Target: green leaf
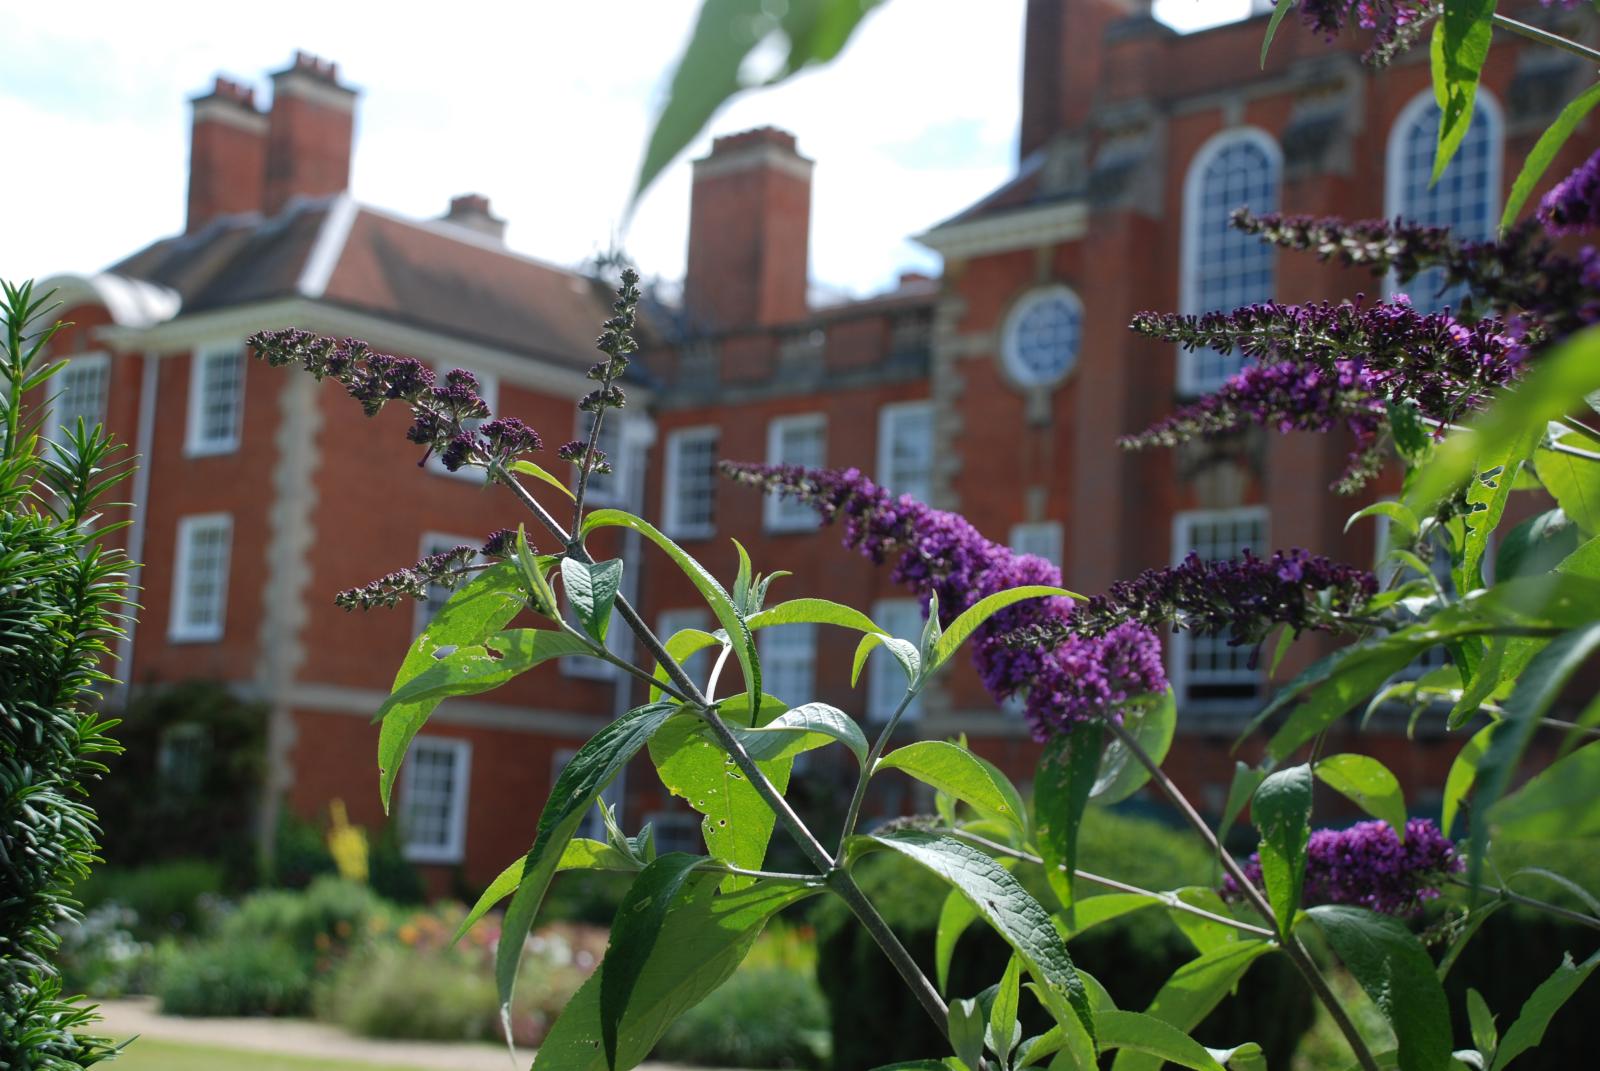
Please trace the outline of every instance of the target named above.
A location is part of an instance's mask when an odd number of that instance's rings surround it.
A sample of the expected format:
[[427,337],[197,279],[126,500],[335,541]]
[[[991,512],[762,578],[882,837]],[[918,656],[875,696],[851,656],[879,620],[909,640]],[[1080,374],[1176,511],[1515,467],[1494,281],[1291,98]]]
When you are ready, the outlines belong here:
[[1466,994],[1466,1004],[1473,1043],[1486,1061],[1492,1061],[1498,1042],[1498,1034],[1494,1024],[1494,1018],[1482,996],[1476,989],[1468,987]]
[[1480,73],[1490,47],[1495,0],[1455,0],[1444,6],[1444,12],[1433,34],[1431,48],[1434,94],[1441,111],[1438,141],[1430,184],[1437,183],[1464,137],[1471,122]]
[[1307,916],[1316,923],[1332,948],[1393,1027],[1398,1043],[1398,1065],[1402,1071],[1447,1071],[1450,1065],[1452,1038],[1447,1000],[1428,953],[1404,924],[1393,918],[1346,905],[1323,905],[1307,908]]
[[[664,786],[673,794],[684,798],[692,808],[705,816],[701,826],[709,855],[748,870],[761,868],[777,817],[716,741],[701,717],[685,713],[668,721],[650,741],[649,752]],[[781,754],[775,758],[757,760],[757,764],[780,793],[787,790],[793,759]],[[759,707],[755,726],[767,725],[786,710],[782,702],[770,696],[764,696]],[[731,876],[724,881],[729,889],[749,883],[753,878]],[[747,701],[741,694],[722,701],[726,707],[739,708]]]
[[1462,748],[1453,761],[1447,775],[1442,800],[1441,831],[1446,837],[1450,836],[1454,821],[1466,796],[1476,781],[1479,764],[1488,747],[1491,736],[1497,726],[1490,725],[1477,732]]
[[1259,852],[1263,883],[1280,932],[1286,934],[1292,929],[1304,882],[1313,786],[1311,768],[1305,764],[1276,772],[1264,780],[1252,799],[1252,817],[1261,834]]
[[[1185,1034],[1192,1030],[1232,991],[1254,961],[1275,947],[1268,942],[1259,940],[1233,942],[1215,949],[1180,966],[1162,987],[1146,1010],[1146,1014]],[[1159,1071],[1163,1061],[1162,1055],[1126,1046],[1115,1060],[1112,1071]]]
[[523,863],[521,878],[503,919],[496,960],[496,973],[503,1018],[508,1013],[523,945],[565,849],[589,808],[616,776],[678,708],[672,703],[652,703],[632,710],[600,729],[563,768],[540,817],[534,843]]
[[566,483],[540,466],[530,461],[518,460],[511,463],[508,467],[511,472],[528,475],[538,479],[556,488],[569,498],[575,501],[575,495]]
[[[671,637],[662,639],[666,651],[673,660],[681,665],[690,656],[708,648],[721,645],[726,637],[697,629],[687,628],[678,631]],[[664,685],[670,683],[670,677],[664,665],[658,663],[653,670],[654,679]],[[659,686],[652,685],[649,698],[654,702],[663,694]]]
[[677,899],[692,871],[704,861],[703,857],[684,853],[670,853],[659,857],[640,872],[618,908],[612,925],[600,990],[600,1017],[601,1033],[608,1064],[615,1067],[617,1052],[618,1030],[640,975],[649,959],[670,909]]
[[1021,1040],[1021,1029],[1018,1018],[1022,962],[1019,956],[1012,955],[989,1010],[988,1035],[989,1048],[1004,1059],[1009,1057]]
[[[500,630],[526,605],[526,592],[519,567],[511,562],[492,564],[454,592],[411,645],[394,679],[392,693],[437,664],[436,654],[442,647],[474,647]],[[379,735],[380,795],[387,814],[393,785],[410,742],[439,701],[421,698],[413,703],[393,706]]]
[[[1163,762],[1172,744],[1176,727],[1176,707],[1173,691],[1169,688],[1162,695],[1141,697],[1123,707],[1124,727],[1158,766]],[[1109,807],[1128,799],[1149,781],[1151,773],[1118,738],[1113,738],[1107,746],[1101,762],[1099,775],[1090,792],[1091,800],[1101,806]]]
[[1078,832],[1097,774],[1104,742],[1104,728],[1100,723],[1080,723],[1069,732],[1055,735],[1041,754],[1035,775],[1036,837],[1047,880],[1063,907],[1070,907],[1073,901],[1072,882],[1076,864]]
[[863,732],[857,723],[838,708],[822,703],[807,703],[788,710],[763,726],[752,729],[730,726],[730,730],[751,757],[760,760],[790,757],[836,742],[844,744],[861,764],[865,763],[869,748]]
[[[1561,507],[1566,517],[1577,526],[1587,538],[1600,534],[1600,462],[1560,451],[1541,449],[1535,454],[1534,464],[1541,483]],[[1555,442],[1600,455],[1600,439],[1561,428],[1553,438]]]
[[874,775],[883,769],[897,769],[922,782],[967,802],[984,814],[1008,821],[1022,831],[1026,828],[1025,806],[1014,786],[993,765],[982,762],[967,748],[946,741],[926,740],[907,745],[881,758],[872,771]]
[[489,691],[548,660],[565,655],[588,653],[586,645],[573,637],[553,630],[517,629],[493,633],[479,645],[459,647],[401,684],[381,705],[375,717],[382,722],[379,739],[380,791],[386,806],[408,745],[440,702],[449,697],[461,697]]
[[[637,866],[626,856],[609,845],[592,839],[577,838],[570,841],[563,850],[557,868],[557,872],[580,869],[628,871]],[[458,927],[451,939],[451,944],[456,943],[501,900],[515,891],[520,883],[525,866],[525,859],[519,858],[498,874],[479,897]]]
[[1600,781],[1600,741],[1587,745],[1556,761],[1531,779],[1519,790],[1501,800],[1489,814],[1497,837],[1504,840],[1529,841],[1561,841],[1600,835],[1600,807],[1594,806]]
[[1102,1049],[1116,1049],[1129,1050],[1154,1057],[1156,1067],[1165,1062],[1202,1071],[1223,1071],[1222,1067],[1206,1048],[1181,1031],[1158,1018],[1140,1013],[1113,1010],[1099,1012],[1094,1015],[1095,1029]]
[[691,37],[674,70],[666,99],[653,127],[630,204],[635,206],[646,188],[697,137],[724,103],[757,83],[741,72],[752,53],[778,43],[786,56],[779,71],[764,82],[769,85],[783,81],[806,67],[833,60],[862,19],[883,0],[791,0],[776,11],[759,0],[705,0]]
[[762,694],[759,661],[753,637],[743,618],[736,610],[727,592],[705,567],[664,534],[642,519],[620,510],[602,509],[591,512],[584,521],[579,534],[580,538],[601,527],[624,527],[638,532],[654,543],[678,566],[705,600],[723,629],[732,640],[733,652],[740,665],[751,706],[752,723],[756,714],[757,702]]
[[1495,900],[1470,909],[1462,922],[1458,927],[1449,946],[1441,957],[1435,972],[1438,978],[1442,981],[1447,977],[1452,966],[1470,940],[1487,920],[1489,916],[1507,905],[1509,901]]
[[561,560],[561,570],[567,597],[584,629],[597,643],[604,644],[612,614],[612,609],[621,584],[623,562],[619,559],[595,563],[586,563],[567,557]]
[[[1241,931],[1224,923],[1211,921],[1193,913],[1174,908],[1169,910],[1169,917],[1202,955],[1242,940]],[[1184,903],[1201,908],[1224,918],[1231,917],[1232,913],[1215,889],[1202,886],[1189,886],[1173,890],[1171,894]]]
[[1553,974],[1538,986],[1524,1004],[1517,1018],[1508,1029],[1496,1052],[1490,1071],[1501,1071],[1512,1059],[1539,1044],[1552,1017],[1600,964],[1600,952],[1596,952],[1580,965],[1575,965],[1570,954],[1564,954],[1562,963]]
[[926,665],[933,662],[932,656],[943,633],[943,629],[939,614],[937,591],[930,595],[928,604],[925,609],[924,626],[918,645],[919,656]]
[[800,598],[785,602],[751,615],[747,620],[747,625],[751,630],[785,624],[828,624],[865,633],[883,632],[881,628],[866,615],[849,606],[821,598]]
[[1269,48],[1276,34],[1280,24],[1290,9],[1295,6],[1296,0],[1277,0],[1263,40],[1260,52],[1260,67],[1264,69]]
[[1382,500],[1371,504],[1352,514],[1347,520],[1343,531],[1348,532],[1358,520],[1374,516],[1384,516],[1403,532],[1407,544],[1414,542],[1419,532],[1419,523],[1417,517],[1404,505],[1396,501]]
[[1498,402],[1463,431],[1454,432],[1438,447],[1429,463],[1415,471],[1404,498],[1408,507],[1418,516],[1432,515],[1441,501],[1463,483],[1475,469],[1476,458],[1503,454],[1509,445],[1534,429],[1542,433],[1549,421],[1560,418],[1600,386],[1600,327],[1590,327],[1573,335],[1541,356],[1515,389],[1501,396]]
[[953,888],[943,902],[936,926],[935,968],[938,986],[941,993],[947,992],[949,968],[957,942],[962,933],[979,917],[977,911],[963,893]]
[[1491,536],[1501,519],[1512,489],[1515,475],[1530,457],[1542,438],[1542,430],[1531,428],[1504,443],[1498,451],[1480,457],[1481,473],[1468,483],[1467,498],[1468,511],[1463,518],[1466,530],[1462,561],[1454,573],[1457,592],[1465,593],[1483,585],[1481,565]]
[[556,557],[548,555],[535,556],[527,540],[525,528],[519,524],[515,549],[515,560],[530,594],[530,603],[535,611],[557,621],[560,617],[559,607],[547,575],[548,571],[559,561]]
[[910,830],[861,838],[901,853],[950,883],[966,896],[979,913],[1022,958],[1030,973],[1045,987],[1064,995],[1087,1030],[1091,1028],[1091,1011],[1083,983],[1078,976],[1064,942],[1051,923],[1049,915],[1010,873],[977,848],[951,837]]
[[1162,903],[1159,897],[1144,893],[1106,893],[1077,899],[1063,912],[1055,917],[1058,923],[1058,929],[1066,939],[1076,938],[1096,926],[1123,916]]
[[957,1057],[966,1067],[975,1069],[982,1066],[985,1026],[978,1000],[969,998],[953,1000],[949,1003],[947,1013],[947,1034]]
[[[653,948],[635,982],[632,995],[618,1029],[617,1069],[634,1068],[646,1058],[668,1026],[679,1016],[729,979],[771,916],[816,892],[815,888],[766,880],[736,892],[718,894],[714,874],[693,881],[690,896],[667,914]],[[534,1064],[535,1071],[606,1071],[608,1064],[601,1037],[600,994],[607,965],[603,963],[571,999],[538,1050]]]
[[949,659],[974,632],[996,613],[1019,602],[1041,597],[1062,597],[1080,600],[1084,597],[1060,588],[1036,585],[1029,585],[1000,591],[985,597],[961,613],[939,637],[934,647],[934,657],[926,672],[930,675],[946,663]]
[[1527,156],[1510,192],[1499,225],[1502,230],[1510,229],[1528,198],[1548,167],[1577,126],[1600,101],[1600,83],[1588,88],[1565,107],[1540,137]]
[[1236,760],[1234,775],[1231,781],[1217,835],[1219,842],[1225,842],[1229,832],[1246,805],[1267,775],[1267,771],[1254,768],[1242,761]]
[[882,646],[888,650],[901,666],[906,676],[909,688],[919,686],[922,675],[922,664],[916,645],[907,640],[889,636],[883,633],[869,633],[862,638],[857,647],[852,663],[851,686],[855,688],[868,656],[877,647]]
[[1561,509],[1556,508],[1527,519],[1512,528],[1499,543],[1494,566],[1496,580],[1506,580],[1514,577],[1548,572],[1555,568],[1577,549],[1580,541],[1578,528]]
[[1317,777],[1330,787],[1355,803],[1369,814],[1390,824],[1401,841],[1405,841],[1407,813],[1402,790],[1397,778],[1379,760],[1363,755],[1344,753],[1317,760],[1313,768]]

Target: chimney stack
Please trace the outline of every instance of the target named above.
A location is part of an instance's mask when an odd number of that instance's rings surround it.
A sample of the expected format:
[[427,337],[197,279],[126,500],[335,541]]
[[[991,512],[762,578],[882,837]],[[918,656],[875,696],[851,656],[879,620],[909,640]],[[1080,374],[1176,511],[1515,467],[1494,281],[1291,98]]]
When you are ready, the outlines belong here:
[[1028,0],[1026,11],[1021,127],[1019,141],[1019,159],[1024,159],[1061,132],[1083,124],[1102,78],[1105,31],[1114,23],[1136,16],[1150,17],[1150,0]]
[[269,216],[277,214],[293,197],[315,198],[340,193],[348,188],[352,150],[356,90],[339,83],[337,65],[298,50],[290,66],[272,74],[273,98],[268,124],[262,209]]
[[802,320],[807,313],[808,249],[812,162],[798,153],[794,135],[769,126],[715,139],[709,156],[694,162],[685,298],[686,307],[710,326],[724,330]]
[[262,204],[269,118],[257,109],[252,88],[219,76],[211,91],[192,98],[191,152],[185,233],[193,233],[218,217],[260,211]]
[[487,236],[503,245],[506,220],[492,215],[489,198],[480,194],[464,194],[452,198],[448,211],[441,220]]

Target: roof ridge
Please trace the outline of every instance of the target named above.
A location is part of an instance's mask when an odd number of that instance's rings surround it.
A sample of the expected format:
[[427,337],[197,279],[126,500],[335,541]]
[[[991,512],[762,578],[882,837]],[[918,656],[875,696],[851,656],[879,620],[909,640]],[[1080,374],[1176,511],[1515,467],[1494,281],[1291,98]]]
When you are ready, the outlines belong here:
[[394,211],[361,202],[359,209],[378,217],[478,248],[482,250],[572,277],[585,282],[592,281],[592,277],[577,268],[564,266],[545,259],[509,248],[503,242],[464,227],[441,220],[412,218]]
[[315,241],[302,266],[295,289],[305,297],[316,299],[323,296],[342,255],[360,206],[348,193],[342,193],[333,200],[325,213]]

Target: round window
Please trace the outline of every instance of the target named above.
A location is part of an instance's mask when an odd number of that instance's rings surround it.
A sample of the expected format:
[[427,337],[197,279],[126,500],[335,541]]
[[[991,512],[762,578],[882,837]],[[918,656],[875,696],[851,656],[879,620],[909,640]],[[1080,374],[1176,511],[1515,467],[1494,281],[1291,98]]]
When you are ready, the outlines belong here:
[[1077,296],[1065,286],[1053,286],[1032,292],[1020,300],[1011,312],[1006,322],[1002,342],[1002,358],[1006,370],[1015,381],[1024,386],[1032,387],[1053,385],[1066,377],[1076,364],[1082,335],[1082,305]]

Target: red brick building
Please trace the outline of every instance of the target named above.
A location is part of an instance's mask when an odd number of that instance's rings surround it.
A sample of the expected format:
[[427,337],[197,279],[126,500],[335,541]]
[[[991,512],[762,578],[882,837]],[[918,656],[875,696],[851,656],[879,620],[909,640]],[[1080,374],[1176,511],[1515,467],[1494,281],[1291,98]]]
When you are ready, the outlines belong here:
[[[1424,54],[1373,76],[1349,43],[1332,47],[1287,26],[1258,72],[1262,18],[1179,37],[1129,0],[1036,0],[1029,5],[1019,162],[1010,182],[920,237],[946,260],[942,280],[911,276],[876,298],[822,307],[809,303],[810,165],[791,135],[766,128],[722,138],[696,166],[683,303],[656,309],[627,416],[606,437],[618,471],[591,488],[595,502],[638,509],[720,573],[731,573],[735,536],[763,570],[791,569],[773,596],[819,595],[855,604],[903,635],[919,627],[916,604],[805,514],[714,479],[716,457],[861,467],[891,488],[964,513],[989,535],[1061,561],[1070,586],[1083,592],[1184,555],[1299,546],[1361,562],[1374,558],[1372,529],[1341,533],[1352,504],[1326,494],[1346,451],[1336,437],[1257,437],[1229,449],[1123,455],[1113,443],[1227,373],[1227,361],[1137,339],[1125,329],[1133,312],[1352,295],[1372,281],[1304,256],[1279,256],[1222,226],[1233,206],[1365,217],[1400,214],[1488,234],[1519,160],[1585,76],[1569,56],[1497,41],[1471,133],[1439,188],[1425,187],[1433,134]],[[412,221],[351,200],[347,190],[356,97],[332,65],[303,55],[274,76],[270,110],[228,80],[195,100],[187,227],[98,274],[53,279],[73,323],[56,349],[75,357],[54,416],[100,418],[146,460],[132,488],[143,614],[120,653],[130,690],[198,677],[225,681],[270,709],[270,798],[307,815],[342,797],[356,823],[378,825],[373,715],[419,619],[406,610],[350,616],[332,605],[333,592],[522,518],[509,498],[431,466],[403,466],[403,414],[362,421],[339,389],[244,359],[243,339],[257,329],[290,326],[365,339],[380,349],[478,373],[496,410],[522,417],[553,441],[566,439],[607,297],[602,283],[507,250],[485,197],[459,197],[438,220]],[[410,757],[397,797],[409,853],[441,886],[452,871],[479,885],[525,848],[556,769],[600,724],[639,699],[630,683],[577,664],[538,668],[499,692],[441,705]],[[1270,684],[1238,649],[1180,637],[1168,654],[1182,714],[1175,775],[1216,808],[1232,771],[1231,739]],[[831,701],[869,723],[886,715],[894,679],[872,667],[859,691],[848,686],[851,635],[787,627],[761,636],[769,692]],[[965,666],[925,699],[908,731],[937,736],[963,732],[1025,782],[1035,753],[1019,714],[996,710]],[[630,558],[629,591],[664,632],[711,619],[668,563],[611,544]],[[1337,745],[1383,752],[1421,807],[1454,749],[1395,747],[1369,733]],[[692,827],[642,768],[616,789],[631,822],[654,815],[669,835]],[[871,804],[879,812],[916,803],[886,793]],[[1316,652],[1307,641],[1283,665],[1288,674]],[[1575,164],[1584,132],[1550,175]]]

